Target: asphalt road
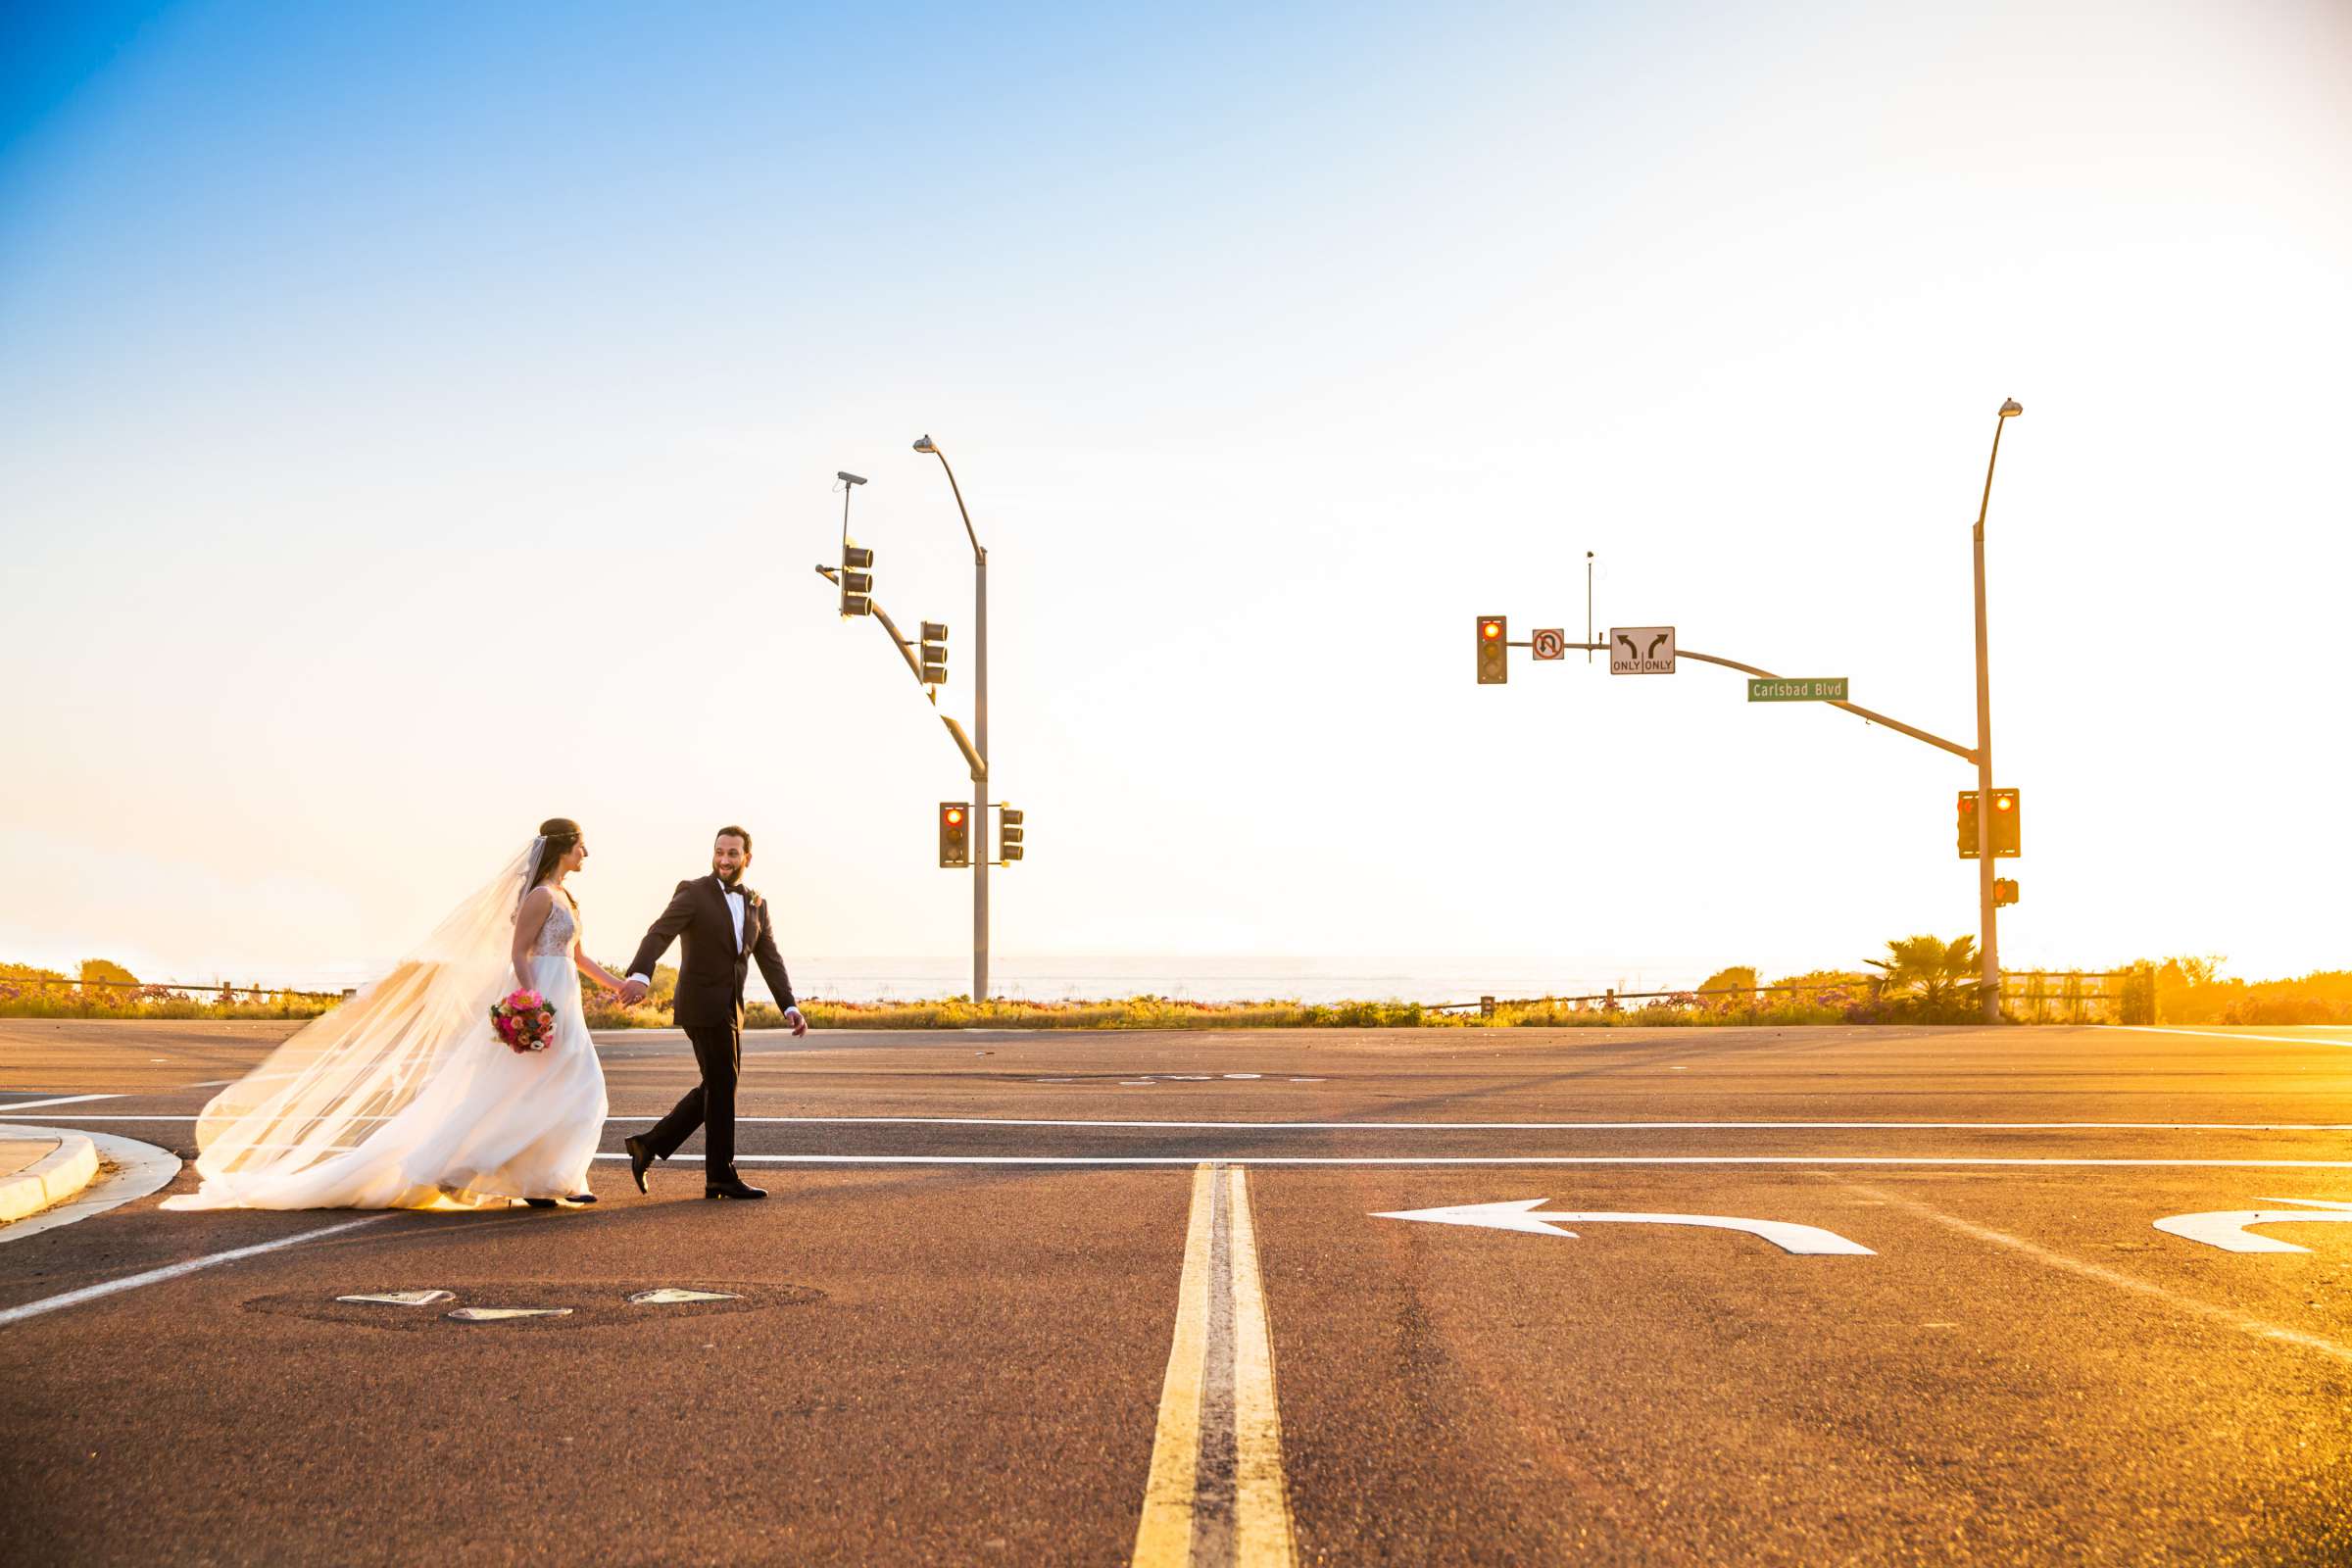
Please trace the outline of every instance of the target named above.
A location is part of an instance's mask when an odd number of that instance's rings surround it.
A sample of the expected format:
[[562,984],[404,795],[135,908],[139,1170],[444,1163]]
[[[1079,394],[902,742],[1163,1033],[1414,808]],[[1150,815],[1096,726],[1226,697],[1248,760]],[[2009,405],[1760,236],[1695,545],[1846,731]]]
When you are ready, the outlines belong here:
[[[753,1035],[742,1110],[747,1175],[775,1193],[763,1205],[701,1202],[700,1167],[674,1161],[641,1199],[616,1160],[599,1165],[595,1208],[479,1215],[165,1214],[152,1197],[0,1248],[0,1559],[16,1562],[1213,1563],[1990,1564],[2344,1564],[2352,1561],[2352,1226],[2312,1201],[2352,1202],[2352,1031],[2036,1029]],[[112,1132],[191,1154],[193,1113],[282,1028],[0,1022],[0,1120]],[[683,1041],[669,1033],[604,1036],[615,1151],[692,1081]],[[1806,1226],[1868,1250],[1811,1254],[1744,1230],[1611,1218],[1496,1228],[1383,1215],[1534,1200],[1539,1213],[1705,1216]],[[2240,1209],[2311,1214],[2246,1231],[2307,1251],[2242,1252],[2154,1228],[2166,1216]],[[433,1288],[453,1298],[420,1307],[338,1302],[342,1295]],[[729,1295],[718,1302],[629,1305],[630,1294],[667,1285]],[[465,1306],[570,1308],[568,1316],[460,1323]],[[149,1272],[270,1243],[270,1250],[151,1281]]]

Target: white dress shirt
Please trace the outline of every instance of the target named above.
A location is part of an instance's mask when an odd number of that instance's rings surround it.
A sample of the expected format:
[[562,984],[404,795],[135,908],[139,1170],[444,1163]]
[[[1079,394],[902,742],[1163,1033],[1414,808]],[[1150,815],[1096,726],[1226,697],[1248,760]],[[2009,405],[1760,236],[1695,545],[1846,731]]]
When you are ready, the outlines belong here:
[[740,954],[744,946],[745,897],[739,887],[730,888],[721,883],[722,893],[733,919],[736,947]]

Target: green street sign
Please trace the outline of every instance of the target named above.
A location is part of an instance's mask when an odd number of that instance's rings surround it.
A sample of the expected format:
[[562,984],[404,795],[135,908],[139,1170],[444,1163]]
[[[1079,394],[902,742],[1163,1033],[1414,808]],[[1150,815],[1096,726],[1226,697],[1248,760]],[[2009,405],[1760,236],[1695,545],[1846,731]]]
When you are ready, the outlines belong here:
[[1748,680],[1748,702],[1816,701],[1848,701],[1848,679],[1844,677],[1826,678],[1758,678]]

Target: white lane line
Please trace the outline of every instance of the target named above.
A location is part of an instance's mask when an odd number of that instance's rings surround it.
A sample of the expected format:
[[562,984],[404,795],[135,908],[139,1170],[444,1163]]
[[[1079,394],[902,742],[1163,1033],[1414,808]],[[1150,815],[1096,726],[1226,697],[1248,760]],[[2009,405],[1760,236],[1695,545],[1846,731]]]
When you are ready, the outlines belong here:
[[102,1298],[181,1277],[194,1272],[373,1224],[392,1216],[378,1213],[288,1237],[199,1257],[109,1281],[0,1310],[0,1327]]
[[2149,1032],[2256,1041],[2275,1045],[2291,1044],[2326,1046],[2340,1049],[2352,1049],[2352,1041],[2332,1040],[2308,1037],[2266,1035],[2166,1026],[2118,1026],[2113,1027],[2139,1032]]
[[1898,1194],[1846,1183],[1848,1189],[1896,1207],[1900,1207],[1977,1240],[2019,1251],[2046,1265],[2154,1298],[2186,1312],[2262,1338],[2310,1349],[2352,1363],[2352,1347],[2180,1295],[2144,1280],[2060,1253],[2019,1237],[1953,1216]]
[[[1419,1156],[1296,1156],[1215,1155],[1131,1156],[858,1154],[738,1154],[737,1161],[763,1164],[1107,1166],[1188,1166],[1210,1162],[1238,1166],[1554,1166],[1558,1165],[2026,1167],[2352,1169],[2352,1159],[2334,1160],[2195,1158],[2121,1158],[2028,1156],[1640,1155]],[[596,1160],[626,1161],[626,1152],[599,1152]],[[669,1162],[701,1162],[700,1154],[676,1154]]]
[[12,1102],[0,1105],[0,1116],[20,1110],[122,1098],[122,1094],[87,1094]]
[[[1363,1121],[1244,1121],[880,1116],[740,1116],[738,1125],[879,1125],[1278,1131],[1657,1131],[1697,1130],[2051,1131],[2097,1130],[2313,1132],[2352,1132],[2352,1123],[2123,1122],[2089,1121],[2023,1122],[1827,1121],[1434,1122]],[[52,1119],[77,1124],[92,1122],[194,1122],[202,1118],[191,1114],[88,1113]],[[661,1114],[610,1116],[607,1124],[657,1122]]]

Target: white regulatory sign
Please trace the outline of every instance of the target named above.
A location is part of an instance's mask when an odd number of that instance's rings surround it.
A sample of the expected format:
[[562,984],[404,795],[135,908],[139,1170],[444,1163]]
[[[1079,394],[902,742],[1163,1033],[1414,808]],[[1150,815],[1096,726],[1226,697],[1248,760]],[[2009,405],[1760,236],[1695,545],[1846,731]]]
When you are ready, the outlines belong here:
[[1533,659],[1541,661],[1556,661],[1564,659],[1566,646],[1564,629],[1537,629],[1532,634],[1532,645]]
[[1675,673],[1675,628],[1670,626],[1610,627],[1610,674]]

